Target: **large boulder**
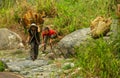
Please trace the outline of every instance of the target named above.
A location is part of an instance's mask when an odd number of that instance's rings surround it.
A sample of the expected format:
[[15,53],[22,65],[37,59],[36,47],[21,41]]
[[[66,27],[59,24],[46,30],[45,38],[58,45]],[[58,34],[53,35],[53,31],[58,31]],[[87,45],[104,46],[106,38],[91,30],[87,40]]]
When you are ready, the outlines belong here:
[[83,28],[85,29],[81,29],[74,32],[66,36],[62,39],[61,38],[60,43],[59,41],[57,47],[56,45],[52,52],[56,55],[52,55],[56,57],[54,58],[59,57],[61,56],[66,58],[71,56],[75,54],[74,46],[75,47],[76,45],[76,47],[81,45],[79,44],[82,44],[86,42],[87,42],[87,40],[91,39],[91,38],[90,34],[89,36],[90,28]]
[[1,28],[0,31],[0,49],[12,49],[19,48],[23,47],[22,40],[20,36],[14,32],[11,31],[5,28]]
[[76,31],[75,31],[72,33],[66,36],[62,39],[61,38],[60,42],[57,44],[61,47],[71,48],[75,46],[79,46],[80,44],[84,42],[89,38],[91,38],[90,34],[89,36],[90,28],[84,28]]

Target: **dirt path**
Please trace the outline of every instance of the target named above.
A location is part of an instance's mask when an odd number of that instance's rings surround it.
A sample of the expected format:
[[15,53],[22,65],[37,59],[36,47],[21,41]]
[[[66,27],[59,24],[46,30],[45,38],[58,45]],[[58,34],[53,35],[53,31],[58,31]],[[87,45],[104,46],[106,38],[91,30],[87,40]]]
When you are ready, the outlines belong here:
[[13,73],[7,72],[0,72],[0,78],[25,78],[21,76]]

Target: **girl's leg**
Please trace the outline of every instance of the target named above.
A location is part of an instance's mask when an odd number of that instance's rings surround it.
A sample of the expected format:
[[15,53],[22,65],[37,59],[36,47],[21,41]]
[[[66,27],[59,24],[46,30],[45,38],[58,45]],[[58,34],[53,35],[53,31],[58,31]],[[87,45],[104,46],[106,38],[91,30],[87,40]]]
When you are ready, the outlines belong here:
[[46,36],[44,38],[44,47],[43,51],[45,51],[46,50],[47,42],[49,38],[50,37]]
[[29,45],[31,45],[30,56],[33,61],[34,59],[34,42],[33,42]]
[[52,39],[50,39],[50,47],[52,50]]
[[37,59],[38,55],[38,51],[39,45],[37,44],[35,44],[35,49],[34,53],[35,57],[34,55],[35,59]]

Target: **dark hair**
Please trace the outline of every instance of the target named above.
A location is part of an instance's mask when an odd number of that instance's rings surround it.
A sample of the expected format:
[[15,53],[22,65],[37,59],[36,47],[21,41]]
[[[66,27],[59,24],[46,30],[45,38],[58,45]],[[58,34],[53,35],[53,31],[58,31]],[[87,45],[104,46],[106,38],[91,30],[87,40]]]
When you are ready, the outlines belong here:
[[44,30],[48,30],[49,32],[49,27],[45,27]]

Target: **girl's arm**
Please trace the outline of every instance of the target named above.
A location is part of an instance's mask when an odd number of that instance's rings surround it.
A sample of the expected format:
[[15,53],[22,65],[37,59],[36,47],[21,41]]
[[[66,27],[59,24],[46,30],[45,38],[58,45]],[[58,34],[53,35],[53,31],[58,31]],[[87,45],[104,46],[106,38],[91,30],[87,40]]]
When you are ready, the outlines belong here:
[[38,25],[38,32],[40,32],[40,27]]
[[41,34],[42,40],[42,44],[44,44],[44,38],[43,34]]

